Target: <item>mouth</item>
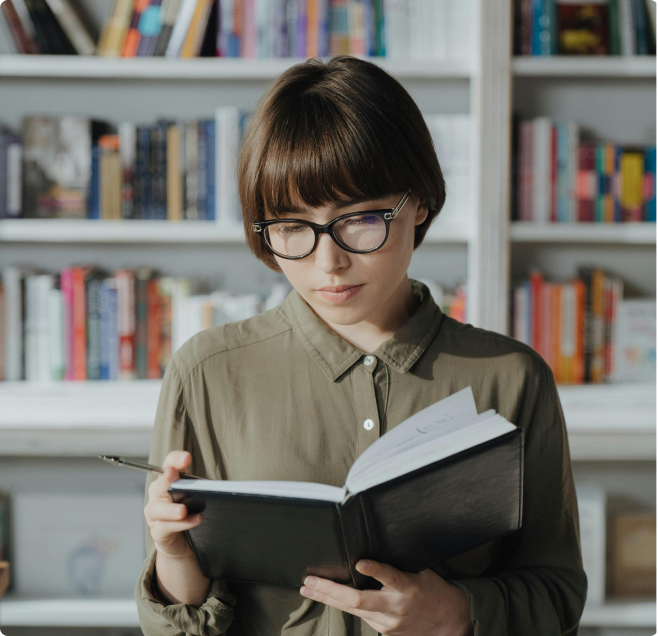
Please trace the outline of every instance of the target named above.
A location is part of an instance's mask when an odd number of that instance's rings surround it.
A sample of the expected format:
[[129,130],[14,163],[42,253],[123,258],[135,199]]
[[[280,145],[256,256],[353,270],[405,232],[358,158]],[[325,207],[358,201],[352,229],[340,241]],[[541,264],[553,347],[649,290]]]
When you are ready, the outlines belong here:
[[357,287],[360,285],[340,285],[342,286],[331,287],[327,286],[316,291],[321,291],[325,292],[336,293],[342,292],[353,287]]

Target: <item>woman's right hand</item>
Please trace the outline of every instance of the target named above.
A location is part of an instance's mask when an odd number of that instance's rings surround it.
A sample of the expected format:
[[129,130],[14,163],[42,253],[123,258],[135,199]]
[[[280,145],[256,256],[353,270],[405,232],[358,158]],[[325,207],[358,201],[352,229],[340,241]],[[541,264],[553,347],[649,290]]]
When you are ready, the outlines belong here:
[[149,487],[149,500],[144,511],[145,517],[158,552],[172,558],[193,558],[194,554],[183,531],[196,526],[202,522],[203,518],[201,513],[188,516],[186,505],[172,502],[168,490],[173,482],[179,479],[179,474],[191,464],[191,454],[186,451],[170,451],[163,462],[163,472]]

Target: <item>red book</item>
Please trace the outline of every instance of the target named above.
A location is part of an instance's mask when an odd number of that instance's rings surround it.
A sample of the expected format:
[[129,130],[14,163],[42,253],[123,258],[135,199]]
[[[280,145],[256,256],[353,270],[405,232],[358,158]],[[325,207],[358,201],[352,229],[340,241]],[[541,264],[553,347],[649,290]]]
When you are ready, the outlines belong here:
[[147,336],[147,378],[152,379],[157,379],[161,377],[160,357],[161,353],[161,300],[159,292],[159,282],[157,278],[152,278],[146,282],[147,290],[146,289],[147,298],[147,323],[148,327]]
[[86,299],[85,278],[86,272],[84,267],[72,267],[72,328],[73,350],[73,380],[83,381],[87,379],[86,367],[87,355],[86,310]]
[[61,271],[60,275],[62,296],[63,324],[63,333],[64,341],[63,345],[64,357],[64,367],[65,371],[64,376],[64,380],[73,380],[73,335],[72,326],[73,304],[72,270],[68,268]]
[[575,322],[576,328],[576,347],[574,377],[574,382],[578,384],[583,384],[585,375],[584,372],[584,335],[585,303],[585,283],[580,279],[575,279],[573,283],[575,287],[576,296],[575,300],[576,318]]
[[135,327],[135,304],[134,273],[129,269],[115,271],[117,291],[118,336],[119,342],[119,380],[126,380],[135,379],[135,353],[134,349]]
[[581,142],[578,147],[577,199],[577,222],[594,222],[594,213],[596,190],[596,178],[597,176],[595,164],[595,144],[588,142]]
[[10,32],[19,53],[24,54],[35,54],[39,53],[35,44],[25,30],[18,14],[11,0],[0,1],[0,9],[5,17]]

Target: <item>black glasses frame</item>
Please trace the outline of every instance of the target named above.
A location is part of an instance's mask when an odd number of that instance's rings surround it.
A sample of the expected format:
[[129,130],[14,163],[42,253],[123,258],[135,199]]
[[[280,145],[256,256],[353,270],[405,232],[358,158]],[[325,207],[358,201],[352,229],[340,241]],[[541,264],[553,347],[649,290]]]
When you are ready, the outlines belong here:
[[[346,251],[360,254],[373,252],[383,247],[388,238],[390,223],[400,212],[411,194],[411,189],[408,189],[395,207],[386,209],[359,211],[345,214],[337,217],[325,225],[321,225],[304,219],[278,219],[256,222],[252,224],[252,231],[260,234],[262,240],[267,249],[277,256],[290,260],[298,260],[308,256],[316,249],[320,233],[328,233],[337,245]],[[374,215],[385,220],[386,232],[383,242],[376,247],[368,250],[359,250],[353,249],[343,244],[335,234],[333,228],[336,223],[343,219],[364,214]],[[287,256],[276,252],[268,242],[265,236],[264,228],[277,223],[291,223],[307,225],[314,231],[314,244],[308,252],[299,256]]]

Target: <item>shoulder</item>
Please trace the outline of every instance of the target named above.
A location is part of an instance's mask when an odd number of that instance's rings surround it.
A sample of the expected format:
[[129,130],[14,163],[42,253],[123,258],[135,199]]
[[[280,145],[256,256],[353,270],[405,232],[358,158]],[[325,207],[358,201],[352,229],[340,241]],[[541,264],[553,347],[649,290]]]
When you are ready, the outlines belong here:
[[284,317],[278,306],[240,321],[231,322],[202,331],[191,337],[173,354],[172,361],[184,383],[192,371],[201,364],[210,359],[227,354],[236,350],[257,347],[268,347],[272,340],[280,337],[284,337],[286,333],[291,331],[291,327]]
[[472,359],[480,365],[492,366],[505,373],[511,381],[516,380],[533,383],[538,386],[554,380],[552,369],[541,355],[529,345],[510,336],[461,322],[444,314],[440,332],[440,350],[462,359]]

